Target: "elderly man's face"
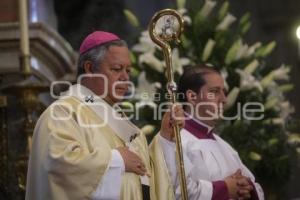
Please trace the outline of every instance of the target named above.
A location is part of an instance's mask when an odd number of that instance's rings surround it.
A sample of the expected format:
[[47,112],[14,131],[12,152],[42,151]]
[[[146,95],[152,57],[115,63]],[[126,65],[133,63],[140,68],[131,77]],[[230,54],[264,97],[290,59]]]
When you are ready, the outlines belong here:
[[107,79],[107,84],[105,88],[105,86],[103,78],[96,78],[95,81],[95,87],[94,87],[96,94],[107,94],[107,96],[103,98],[112,103],[115,103],[123,99],[122,98],[128,90],[128,82],[126,83],[123,81],[129,81],[129,76],[131,68],[131,63],[129,55],[129,51],[127,47],[111,46],[108,50],[99,68],[95,73],[104,75]]

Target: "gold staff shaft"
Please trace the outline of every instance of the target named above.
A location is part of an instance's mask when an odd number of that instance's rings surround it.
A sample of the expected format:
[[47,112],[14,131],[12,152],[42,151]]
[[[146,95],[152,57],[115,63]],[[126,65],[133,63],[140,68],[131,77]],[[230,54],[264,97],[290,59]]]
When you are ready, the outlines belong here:
[[[152,18],[149,25],[149,33],[152,40],[162,48],[166,64],[166,69],[168,81],[167,89],[171,96],[171,100],[174,105],[176,102],[176,93],[177,87],[174,81],[171,54],[171,50],[170,46],[167,42],[172,40],[179,41],[180,34],[183,30],[183,19],[180,14],[176,11],[172,9],[165,9],[156,13]],[[181,192],[182,199],[187,200],[188,198],[186,182],[184,166],[182,146],[180,134],[180,130],[178,124],[172,128],[175,136],[176,148],[176,155],[179,172]],[[175,33],[169,36],[160,37],[155,31],[155,26],[159,18],[165,15],[171,15],[177,18],[179,25],[179,30]]]

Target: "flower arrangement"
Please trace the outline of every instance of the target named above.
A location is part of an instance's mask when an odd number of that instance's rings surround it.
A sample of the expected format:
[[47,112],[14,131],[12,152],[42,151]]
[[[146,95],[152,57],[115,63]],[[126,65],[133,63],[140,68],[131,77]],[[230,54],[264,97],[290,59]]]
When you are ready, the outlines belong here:
[[[293,85],[289,83],[290,66],[283,64],[277,67],[267,65],[266,58],[276,46],[274,40],[267,44],[259,42],[248,44],[244,41],[243,37],[251,27],[250,14],[246,13],[239,19],[229,12],[229,5],[228,1],[219,2],[211,0],[200,1],[184,0],[177,0],[175,7],[183,16],[185,21],[185,30],[181,38],[182,44],[173,48],[172,55],[174,72],[177,79],[183,72],[184,68],[200,63],[210,63],[221,71],[226,81],[226,87],[228,91],[225,116],[232,116],[232,120],[225,120],[218,128],[222,137],[231,144],[239,153],[243,161],[254,173],[259,180],[266,188],[279,189],[286,183],[290,174],[290,154],[295,150],[300,153],[299,145],[300,141],[299,134],[293,133],[288,125],[291,120],[290,114],[295,110],[285,98],[285,93],[293,89]],[[138,85],[136,102],[145,101],[140,97],[142,93],[152,94],[156,92],[163,93],[167,90],[162,86],[166,85],[164,70],[165,64],[159,48],[151,40],[147,30],[141,32],[139,40],[133,47],[133,60],[135,64],[134,76]],[[248,102],[258,102],[264,106],[263,117],[259,120],[252,120],[234,117],[238,111],[238,103],[243,105]],[[137,122],[150,134],[157,131],[158,122],[151,118],[151,112],[148,107],[144,113],[145,119]],[[126,10],[125,14],[133,25],[138,25],[138,21],[130,11]],[[148,102],[159,104],[167,99],[148,98]],[[252,117],[258,117],[254,113]]]

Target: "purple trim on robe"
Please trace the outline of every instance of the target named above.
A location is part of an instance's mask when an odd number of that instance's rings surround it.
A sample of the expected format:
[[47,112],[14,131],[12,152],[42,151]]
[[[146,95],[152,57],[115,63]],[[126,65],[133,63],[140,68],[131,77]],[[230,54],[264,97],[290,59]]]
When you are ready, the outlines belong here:
[[253,189],[250,193],[251,197],[250,199],[253,200],[259,200],[259,199],[256,189],[255,185],[251,180],[250,183],[252,185]]
[[212,181],[213,189],[212,200],[227,200],[229,199],[229,195],[227,187],[225,181],[214,181],[213,183]]
[[215,139],[212,133],[212,129],[210,132],[207,130],[210,130],[206,127],[202,125],[193,119],[188,117],[186,117],[184,129],[188,130],[190,133],[199,139],[211,139],[215,140]]

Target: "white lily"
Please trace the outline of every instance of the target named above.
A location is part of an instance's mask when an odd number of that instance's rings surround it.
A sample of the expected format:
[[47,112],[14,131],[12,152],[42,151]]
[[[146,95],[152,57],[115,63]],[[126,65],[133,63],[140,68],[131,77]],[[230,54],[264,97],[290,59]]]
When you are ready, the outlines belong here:
[[190,60],[188,58],[184,57],[179,57],[179,50],[176,48],[174,48],[172,52],[172,60],[173,68],[174,72],[177,72],[180,76],[183,72],[183,66],[190,64]]
[[256,43],[249,47],[245,55],[245,58],[252,56],[255,52],[257,48],[261,47],[262,43],[261,45],[261,42],[256,42]]
[[159,72],[159,73],[163,73],[165,66],[164,67],[164,62],[160,60],[156,57],[154,55],[152,52],[148,52],[150,53],[145,53],[140,55],[138,60],[139,62],[139,64],[145,63],[146,64],[153,69]]
[[244,71],[250,74],[251,74],[256,70],[259,65],[259,63],[256,59],[254,60],[245,67]]
[[280,108],[281,112],[280,113],[280,117],[283,119],[287,119],[288,116],[291,116],[289,115],[295,112],[295,108],[289,103],[291,102],[285,101],[280,103]]
[[222,76],[224,80],[224,87],[227,91],[229,88],[229,86],[226,80],[228,76],[228,72],[227,72],[226,68],[222,68],[224,69],[220,69],[222,70],[220,71]]
[[144,126],[141,128],[141,130],[145,135],[150,135],[154,133],[155,127],[156,126],[152,125],[149,124]]
[[227,100],[225,106],[224,110],[225,109],[226,110],[232,107],[234,104],[235,103],[240,91],[240,89],[236,87],[234,87],[229,93],[227,96]]
[[188,24],[186,25],[191,25],[192,23],[192,18],[191,20],[190,16],[186,15],[187,11],[187,9],[185,8],[181,8],[177,10],[182,16],[183,17],[184,23]]
[[288,142],[292,144],[300,144],[300,134],[298,133],[292,133],[288,135]]
[[283,125],[284,124],[284,120],[281,118],[273,118],[269,119],[263,120],[263,124],[274,124],[277,125],[275,124],[279,125]]
[[261,92],[263,91],[263,89],[260,83],[254,76],[247,72],[243,70],[238,69],[234,70],[240,75],[240,90],[242,91],[251,89],[256,88]]
[[261,80],[261,84],[263,87],[267,87],[271,85],[272,84],[274,84],[274,80],[289,80],[289,74],[290,70],[287,66],[283,65],[282,64],[279,68],[272,71],[268,74]]
[[292,84],[284,84],[280,86],[279,85],[278,90],[282,92],[286,92],[291,91],[294,87],[294,85]]
[[207,61],[207,60],[210,56],[212,52],[214,46],[216,42],[212,39],[209,39],[207,42],[203,51],[202,57],[202,61],[205,61],[203,62]]
[[268,89],[269,93],[268,97],[267,98],[268,100],[274,98],[278,99],[279,101],[283,101],[284,99],[284,97],[282,91],[279,90],[279,87],[277,83],[273,82],[271,82],[273,83],[269,85],[267,89]]
[[236,17],[229,13],[227,13],[227,14],[223,20],[216,26],[216,29],[217,31],[222,30],[226,30],[235,20],[236,22]]
[[290,68],[287,66],[283,64],[279,67],[279,68],[273,71],[273,75],[275,80],[289,80],[289,76]]
[[139,39],[139,43],[133,46],[132,49],[135,52],[144,53],[149,52],[153,52],[158,48],[155,44],[151,39],[149,35],[149,32],[147,31],[143,31],[140,38]]
[[235,60],[237,60],[250,57],[251,56],[256,52],[254,51],[262,45],[260,44],[262,43],[258,42],[249,47],[248,44],[242,44],[241,42],[241,45],[239,49],[237,51],[235,58]]
[[204,7],[202,7],[200,12],[203,17],[207,17],[211,12],[214,7],[215,7],[217,2],[216,1],[206,0],[203,6]]
[[161,84],[157,82],[153,83],[151,83],[146,79],[146,75],[145,71],[142,71],[139,76],[138,79],[137,87],[135,89],[135,98],[141,100],[139,101],[148,102],[153,102],[154,100],[154,96],[152,96],[156,93],[157,89],[161,87]]
[[273,118],[272,121],[273,124],[276,124],[281,125],[279,124],[283,125],[285,122],[283,118]]
[[245,57],[248,50],[248,45],[246,44],[242,44],[239,49],[238,49],[236,53],[234,61],[235,60],[239,60]]

